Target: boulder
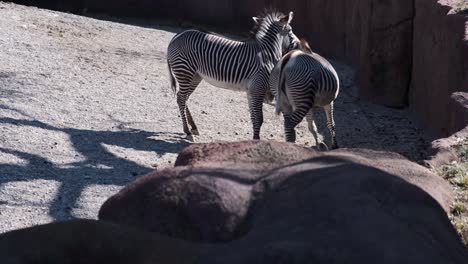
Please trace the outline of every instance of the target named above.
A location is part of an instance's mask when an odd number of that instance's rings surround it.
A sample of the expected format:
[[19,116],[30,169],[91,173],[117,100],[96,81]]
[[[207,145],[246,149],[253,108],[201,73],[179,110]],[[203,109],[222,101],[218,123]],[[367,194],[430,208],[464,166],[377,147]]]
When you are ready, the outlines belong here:
[[150,173],[130,184],[103,204],[99,212],[99,219],[118,223],[124,225],[141,227],[146,230],[192,241],[217,242],[230,240],[236,237],[248,211],[252,186],[255,182],[254,175],[248,172],[242,173],[227,168],[209,169],[184,166]]
[[245,169],[248,165],[250,170],[265,171],[320,155],[320,153],[309,148],[301,147],[296,144],[272,141],[243,141],[239,142],[217,142],[206,144],[193,144],[182,150],[176,159],[175,166],[187,166],[220,167],[220,163],[231,167],[238,165]]
[[150,173],[130,184],[117,194],[104,203],[99,213],[99,218],[123,224],[143,227],[147,230],[193,241],[215,242],[231,240],[242,233],[242,224],[246,218],[251,198],[251,190],[256,182],[261,178],[263,174],[275,168],[300,161],[318,155],[318,152],[289,143],[283,143],[271,141],[245,141],[229,143],[225,142],[206,144],[194,144],[186,148],[179,154],[175,163],[175,168]]
[[465,249],[442,207],[448,207],[451,195],[450,188],[444,181],[423,167],[410,162],[397,154],[359,149],[343,149],[327,152],[320,152],[287,143],[255,141],[228,143],[195,144],[182,151],[177,160],[176,167],[148,174],[128,186],[104,203],[99,214],[100,219],[125,225],[132,225],[147,230],[199,242],[224,242],[201,253],[197,263],[436,263],[465,263],[468,259]]
[[390,152],[376,151],[365,149],[348,149],[342,148],[329,153],[330,155],[336,157],[345,158],[355,163],[379,169],[404,180],[409,183],[413,184],[425,191],[435,199],[442,207],[448,213],[453,202],[453,194],[450,185],[443,179],[426,168],[420,165],[410,161],[399,154]]
[[448,164],[454,161],[458,161],[458,156],[454,147],[459,144],[464,140],[468,139],[468,126],[449,137],[435,140],[432,142],[428,152],[429,153],[429,157],[425,162],[427,166],[433,168],[437,168],[443,165]]
[[[450,123],[449,125],[450,129],[450,133],[457,131],[459,131],[468,126],[468,88],[466,92],[458,92],[452,93],[449,103],[450,107],[453,111],[449,112],[450,116]],[[468,83],[467,82],[466,87],[468,87]],[[468,78],[468,72],[467,74],[467,80]],[[467,29],[468,32],[468,26]],[[467,44],[468,46],[468,41]]]
[[0,234],[0,258],[2,264],[42,264],[65,263],[71,264],[94,263],[119,263],[124,264],[139,263],[143,264],[164,263],[191,263],[199,254],[200,246],[171,238],[139,231],[134,229],[94,220],[74,220],[37,226]]
[[[397,176],[421,188],[427,192],[439,202],[444,209],[448,211],[452,201],[452,196],[451,189],[448,183],[422,166],[412,162],[397,153],[370,150],[366,149],[349,149],[343,148],[328,152],[319,152],[312,149],[299,146],[295,144],[270,141],[244,141],[242,142],[222,142],[206,144],[193,144],[180,152],[175,163],[175,166],[187,165],[201,167],[228,167],[235,168],[239,171],[253,171],[255,175],[264,174],[273,169],[282,167],[315,157],[324,156],[344,157],[362,165],[375,167]],[[252,178],[251,173],[243,173],[244,177]]]
[[375,168],[355,163],[347,159],[330,156],[322,156],[305,161],[278,170],[259,182],[256,187],[246,235],[220,248],[209,258],[204,255],[200,258],[209,260],[203,263],[392,263],[467,263],[468,259],[465,248],[442,208],[426,192],[396,176]]

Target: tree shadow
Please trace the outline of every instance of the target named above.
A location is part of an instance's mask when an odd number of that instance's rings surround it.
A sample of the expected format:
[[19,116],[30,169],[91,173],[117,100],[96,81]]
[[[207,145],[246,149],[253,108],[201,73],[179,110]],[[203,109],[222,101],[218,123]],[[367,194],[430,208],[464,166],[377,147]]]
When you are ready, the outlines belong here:
[[[0,147],[0,152],[12,155],[27,161],[27,165],[0,164],[1,175],[0,184],[16,181],[40,179],[47,180],[52,180],[60,182],[60,187],[49,208],[49,215],[57,220],[73,219],[72,210],[76,205],[81,194],[86,187],[92,185],[124,185],[134,180],[137,176],[145,174],[154,168],[141,165],[124,157],[120,157],[110,152],[106,145],[114,146],[139,151],[153,152],[159,157],[168,153],[177,153],[191,143],[184,139],[182,134],[172,133],[153,132],[135,129],[119,129],[115,131],[100,131],[72,128],[61,128],[50,125],[37,120],[29,120],[10,118],[0,118],[0,124],[12,124],[20,126],[25,126],[66,133],[75,151],[81,154],[80,161],[64,164],[54,164],[46,158],[38,155],[17,150]],[[168,140],[155,139],[159,137],[168,138]]]

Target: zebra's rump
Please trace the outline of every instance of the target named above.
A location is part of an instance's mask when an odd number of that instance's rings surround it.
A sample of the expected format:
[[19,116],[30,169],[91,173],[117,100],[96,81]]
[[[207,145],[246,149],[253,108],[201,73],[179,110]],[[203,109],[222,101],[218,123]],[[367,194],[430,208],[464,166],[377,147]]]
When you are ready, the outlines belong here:
[[305,85],[309,87],[318,96],[323,100],[328,99],[335,99],[337,91],[339,88],[339,79],[335,70],[329,62],[318,54],[309,54],[301,52],[296,52],[285,66],[284,73],[288,75],[290,81],[290,86],[298,88]]
[[336,99],[339,91],[339,79],[337,74],[331,64],[319,55],[314,53],[311,54],[296,50],[288,54],[275,66],[270,77],[272,91],[280,95],[280,102],[277,103],[278,111],[290,111],[298,108],[317,107],[322,107],[328,105]]

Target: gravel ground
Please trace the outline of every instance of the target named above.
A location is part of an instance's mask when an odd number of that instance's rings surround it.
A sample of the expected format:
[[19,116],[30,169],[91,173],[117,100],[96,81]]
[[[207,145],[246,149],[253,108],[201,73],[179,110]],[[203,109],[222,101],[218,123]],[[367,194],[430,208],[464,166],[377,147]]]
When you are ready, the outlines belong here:
[[[103,201],[134,179],[152,170],[172,165],[178,151],[191,143],[183,134],[175,99],[169,86],[165,58],[166,48],[173,35],[182,29],[153,26],[142,27],[94,19],[0,2],[0,232],[58,220],[77,218],[96,218],[98,210]],[[341,146],[396,151],[414,160],[423,159],[426,141],[406,111],[384,108],[359,99],[353,84],[353,70],[340,62],[333,62],[340,75],[342,90],[336,103],[336,118],[338,139]],[[218,140],[239,140],[250,139],[252,135],[245,93],[220,89],[202,82],[189,102],[201,135],[194,138],[193,142],[210,142]],[[262,129],[262,139],[283,141],[282,118],[274,115],[274,106],[264,105],[265,123]],[[314,142],[304,122],[298,127],[298,144],[309,146]],[[319,129],[328,137],[324,124],[324,114],[317,116]]]

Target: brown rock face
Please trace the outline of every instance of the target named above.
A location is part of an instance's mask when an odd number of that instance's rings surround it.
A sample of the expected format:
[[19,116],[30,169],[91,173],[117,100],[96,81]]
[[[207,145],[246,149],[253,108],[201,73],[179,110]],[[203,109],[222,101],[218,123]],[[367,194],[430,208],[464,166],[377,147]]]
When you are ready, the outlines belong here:
[[[364,36],[353,36],[363,38],[364,47],[358,61],[358,79],[360,83],[360,90],[361,94],[379,103],[393,107],[403,107],[408,103],[406,98],[410,82],[411,74],[413,22],[412,18],[414,13],[412,1],[400,0],[402,1],[371,1],[367,3],[368,13],[367,29],[363,32]],[[349,32],[352,39],[353,33]]]
[[95,263],[119,263],[123,264],[140,263],[144,264],[163,263],[191,263],[197,256],[201,247],[182,241],[154,234],[147,233],[105,222],[90,220],[75,220],[66,222],[54,223],[9,232],[0,235],[0,258],[2,264],[41,264],[64,263],[72,264]]
[[192,145],[181,153],[174,168],[146,175],[128,186],[104,204],[99,215],[100,219],[127,225],[134,225],[147,230],[200,242],[225,242],[204,250],[196,263],[343,263],[465,263],[468,259],[466,252],[440,204],[447,208],[450,201],[450,189],[444,181],[424,168],[408,161],[396,154],[356,149],[352,150],[344,149],[323,153],[286,143],[253,141],[249,142],[203,144]]
[[429,151],[429,159],[425,161],[430,167],[436,168],[441,166],[458,160],[458,156],[454,150],[454,146],[461,143],[464,140],[468,138],[468,126],[458,132],[447,138],[438,139],[432,142]]
[[410,107],[438,137],[446,137],[468,125],[468,110],[460,110],[460,105],[450,98],[454,92],[468,92],[468,14],[447,14],[457,2],[462,5],[463,1],[415,0],[416,12],[414,22],[414,35],[413,76],[412,86],[410,92]]
[[[468,125],[468,92],[456,92],[451,95],[451,99],[449,103],[450,107],[448,107],[454,111],[449,112],[450,116],[450,123],[449,125],[451,133],[461,130]],[[468,31],[468,26],[467,29]]]

